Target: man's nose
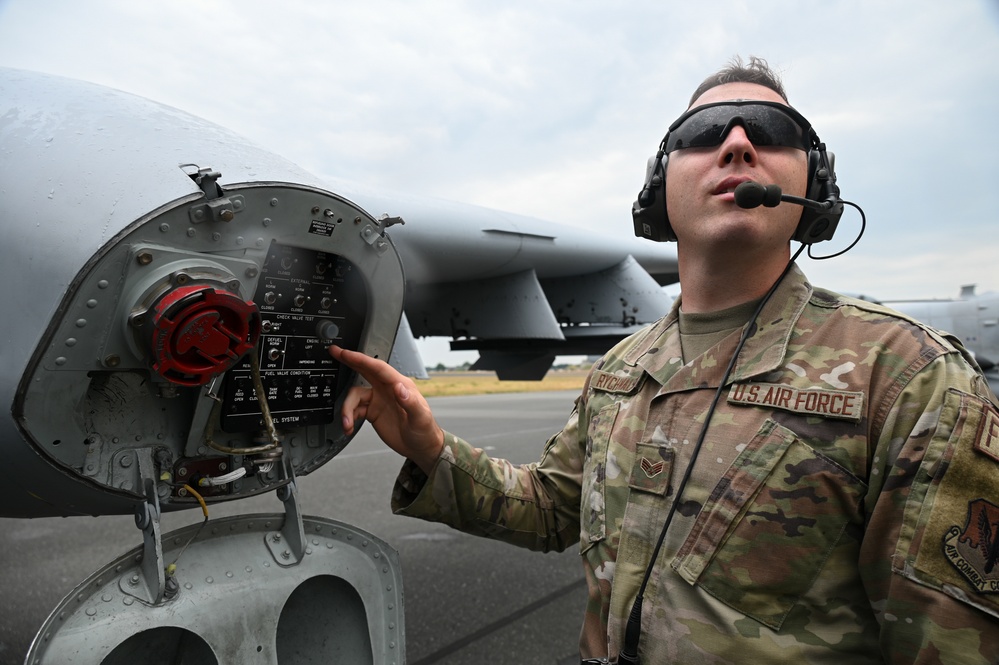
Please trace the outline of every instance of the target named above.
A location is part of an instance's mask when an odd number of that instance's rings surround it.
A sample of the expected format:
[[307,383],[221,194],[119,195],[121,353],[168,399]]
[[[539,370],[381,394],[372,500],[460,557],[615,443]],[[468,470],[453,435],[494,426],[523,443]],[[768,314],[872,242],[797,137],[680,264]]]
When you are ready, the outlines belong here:
[[719,149],[718,157],[720,166],[730,164],[734,162],[755,165],[759,157],[755,147],[749,139],[744,128],[740,125],[735,125],[730,128]]

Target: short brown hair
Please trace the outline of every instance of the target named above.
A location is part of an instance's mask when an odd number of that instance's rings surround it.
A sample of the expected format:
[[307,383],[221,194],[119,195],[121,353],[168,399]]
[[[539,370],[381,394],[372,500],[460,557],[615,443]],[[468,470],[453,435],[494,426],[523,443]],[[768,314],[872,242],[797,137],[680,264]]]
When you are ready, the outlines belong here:
[[705,79],[694,92],[690,100],[690,105],[706,91],[712,88],[723,84],[740,82],[758,84],[766,87],[779,94],[784,101],[788,102],[784,87],[779,76],[768,64],[765,60],[756,56],[749,56],[749,62],[745,64],[740,56],[736,55],[730,61],[728,65]]

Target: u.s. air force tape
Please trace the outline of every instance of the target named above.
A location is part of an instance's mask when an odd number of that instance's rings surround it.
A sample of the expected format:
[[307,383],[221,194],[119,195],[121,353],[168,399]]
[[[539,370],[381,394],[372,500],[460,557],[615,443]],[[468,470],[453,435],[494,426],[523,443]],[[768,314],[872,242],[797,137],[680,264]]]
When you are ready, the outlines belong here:
[[734,384],[730,389],[727,398],[728,403],[768,407],[797,413],[856,421],[862,418],[864,394],[860,392],[842,391],[819,389],[801,389],[781,384],[760,383]]

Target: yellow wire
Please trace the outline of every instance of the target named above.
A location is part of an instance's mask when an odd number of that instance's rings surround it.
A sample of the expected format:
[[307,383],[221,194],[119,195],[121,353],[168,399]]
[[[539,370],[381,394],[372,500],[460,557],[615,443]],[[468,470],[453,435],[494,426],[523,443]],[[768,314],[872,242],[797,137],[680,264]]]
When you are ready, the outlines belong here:
[[202,509],[205,519],[208,519],[208,510],[207,505],[205,501],[201,495],[192,487],[188,484],[184,484],[183,487],[191,494],[196,498],[200,505]]

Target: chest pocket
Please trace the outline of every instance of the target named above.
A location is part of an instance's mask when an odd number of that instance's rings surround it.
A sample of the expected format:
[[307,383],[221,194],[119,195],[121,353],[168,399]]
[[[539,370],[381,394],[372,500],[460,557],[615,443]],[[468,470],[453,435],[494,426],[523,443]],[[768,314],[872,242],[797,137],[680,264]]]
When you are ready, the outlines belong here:
[[800,440],[793,432],[768,420],[735,461],[702,510],[672,566],[685,580],[700,587],[729,606],[777,631],[798,600],[807,592],[837,547],[855,548],[847,529],[850,523],[861,524],[860,504],[868,486],[837,464]]

